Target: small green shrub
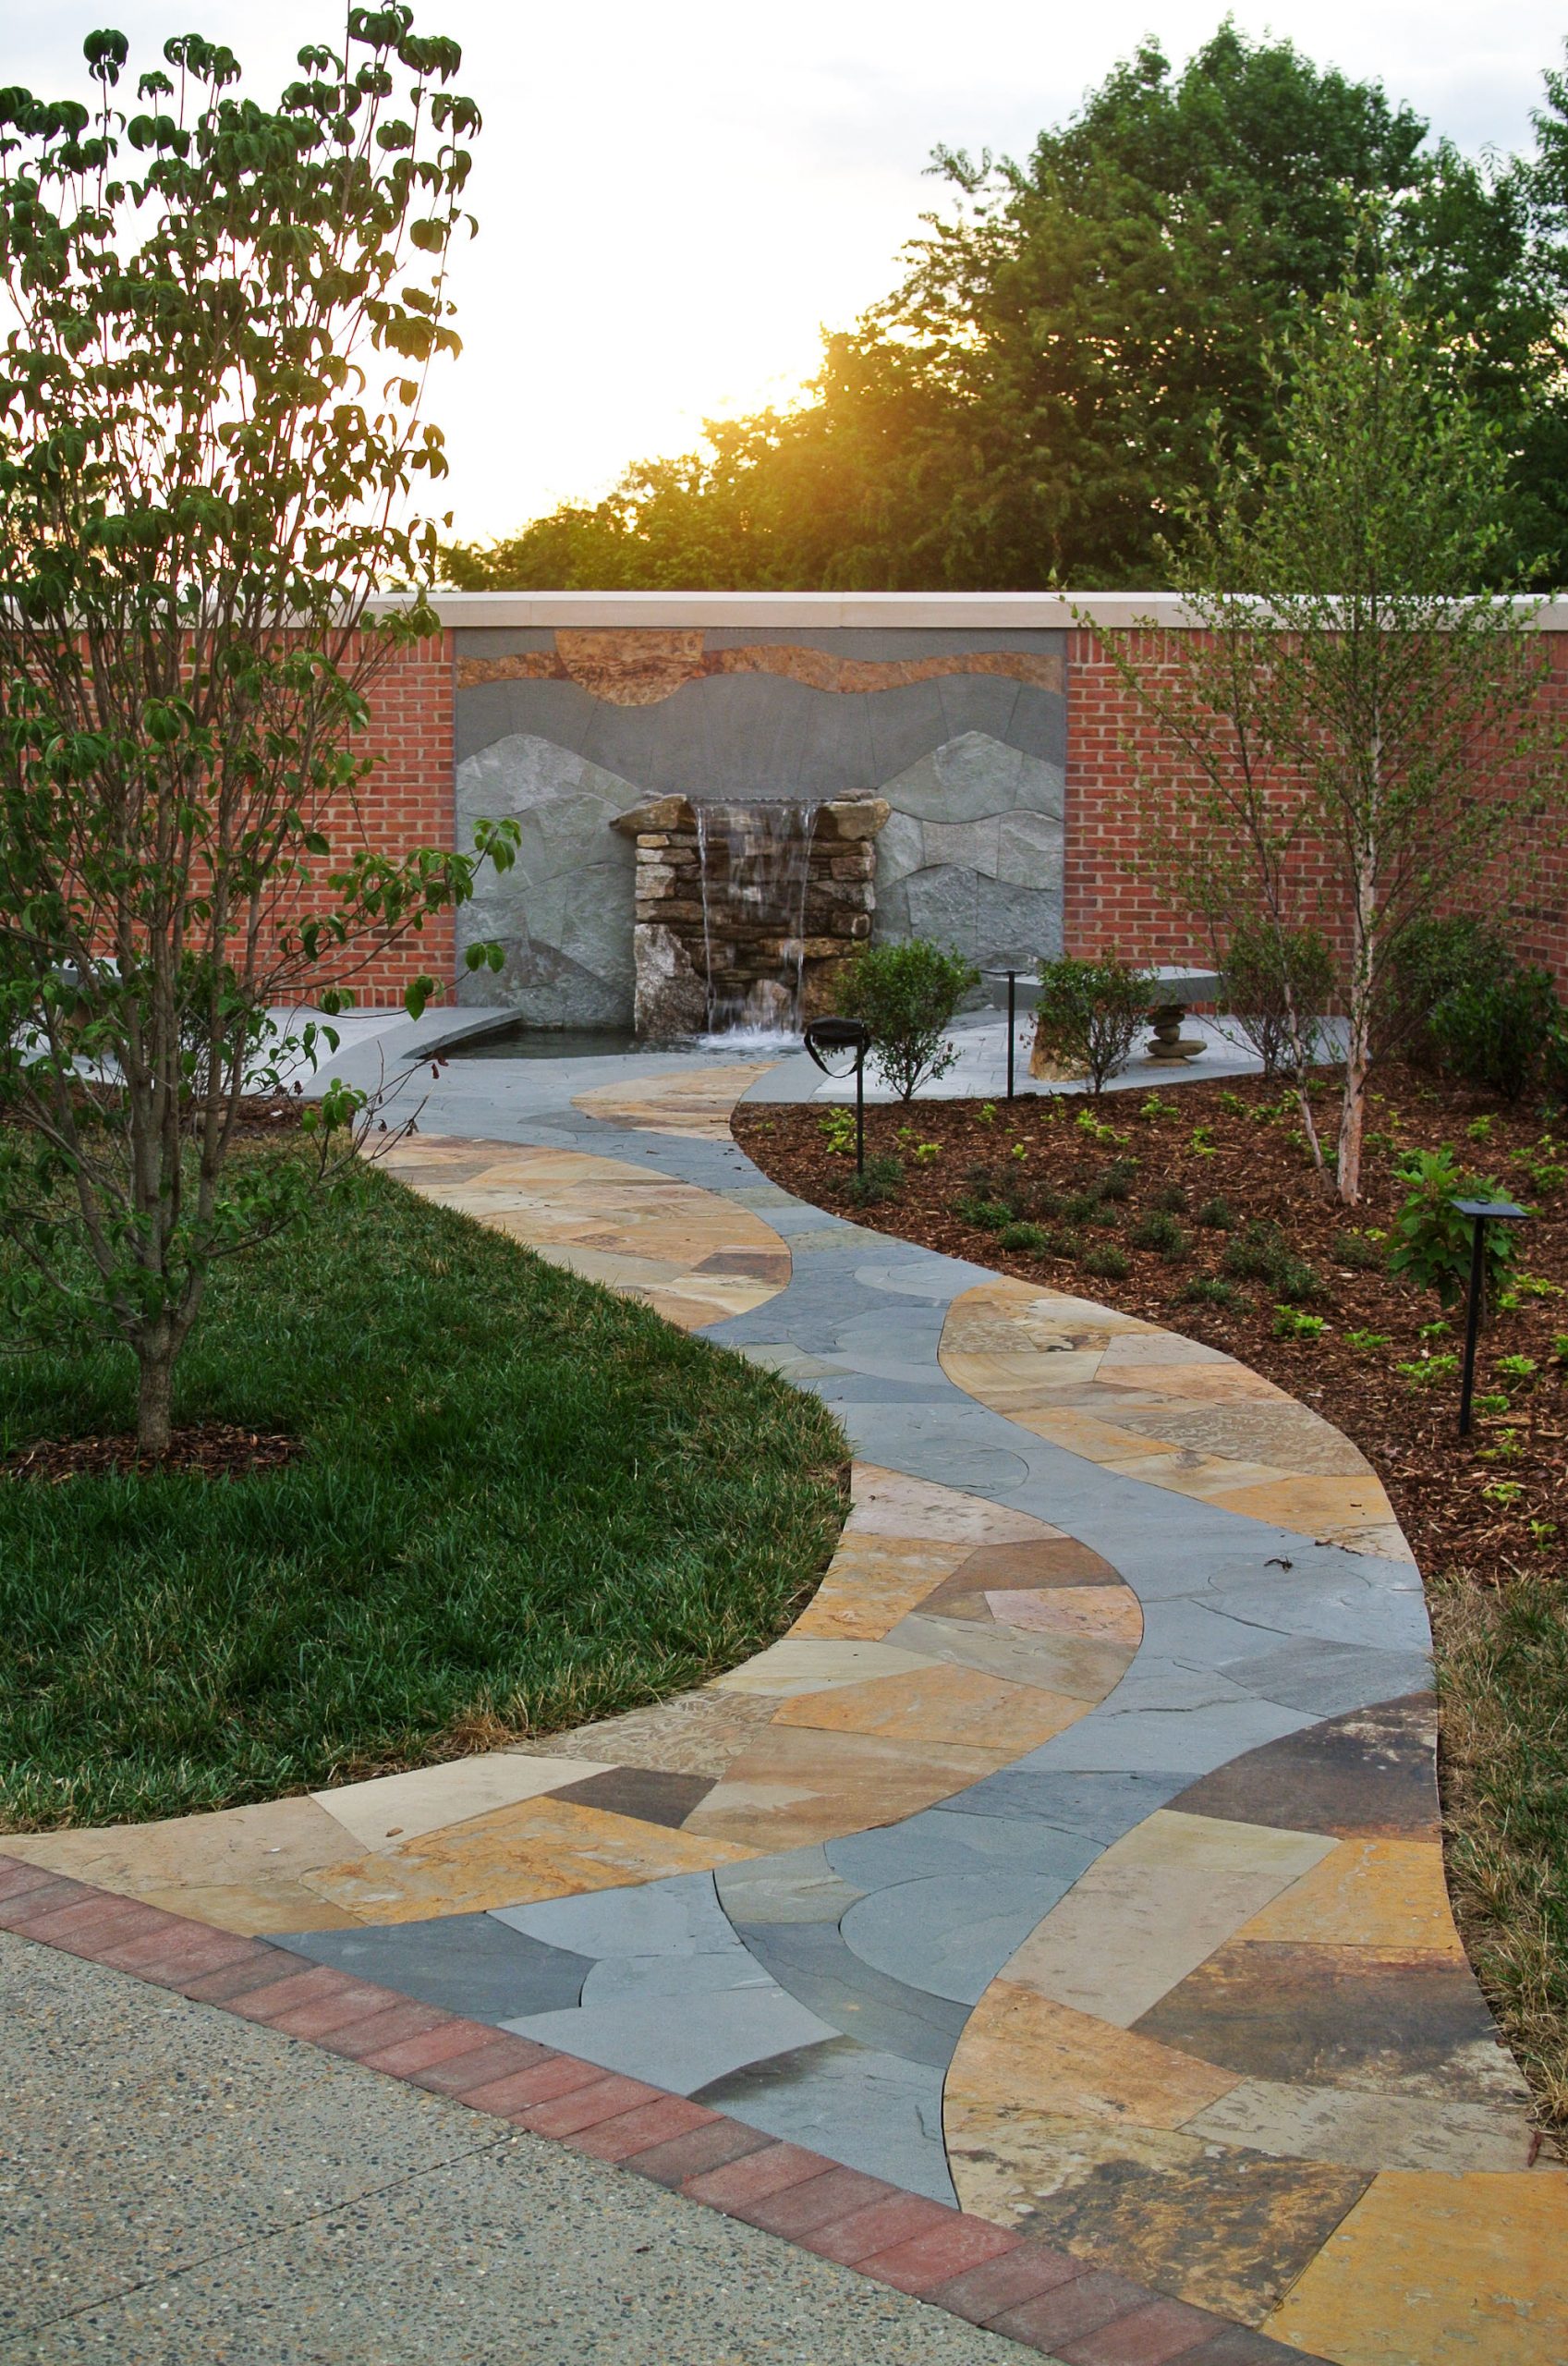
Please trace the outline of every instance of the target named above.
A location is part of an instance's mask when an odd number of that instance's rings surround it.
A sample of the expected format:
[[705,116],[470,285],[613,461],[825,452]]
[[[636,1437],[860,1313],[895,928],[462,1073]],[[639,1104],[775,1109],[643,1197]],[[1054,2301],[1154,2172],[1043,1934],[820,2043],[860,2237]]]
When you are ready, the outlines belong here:
[[1186,1284],[1181,1294],[1184,1300],[1197,1303],[1209,1303],[1226,1307],[1245,1307],[1250,1303],[1246,1295],[1231,1282],[1218,1275],[1203,1275],[1195,1277]]
[[1326,1318],[1302,1312],[1288,1305],[1280,1305],[1275,1308],[1271,1332],[1274,1337],[1311,1341],[1320,1338],[1327,1329]]
[[1153,1211],[1173,1214],[1186,1213],[1188,1207],[1188,1193],[1180,1183],[1172,1183],[1161,1187],[1149,1195],[1148,1204]]
[[1036,1047],[1048,1061],[1086,1076],[1097,1099],[1109,1079],[1126,1067],[1136,1039],[1151,1006],[1151,988],[1147,973],[1111,957],[1093,961],[1067,958],[1041,964],[1036,1021]]
[[1014,1211],[1001,1201],[977,1197],[963,1197],[954,1203],[954,1212],[965,1222],[980,1229],[998,1231],[1014,1220]]
[[1560,1021],[1549,1032],[1541,1047],[1541,1085],[1548,1106],[1555,1112],[1568,1113],[1568,1022]]
[[[1455,1198],[1495,1199],[1503,1196],[1494,1179],[1462,1174],[1451,1146],[1437,1151],[1406,1153],[1394,1173],[1408,1189],[1392,1226],[1392,1244],[1387,1258],[1388,1270],[1436,1293],[1444,1308],[1454,1303],[1466,1287],[1472,1258],[1472,1224],[1452,1204]],[[1511,1226],[1492,1223],[1484,1228],[1484,1286],[1489,1298],[1500,1287],[1514,1260],[1516,1247]]]
[[905,1171],[901,1161],[892,1154],[882,1153],[867,1158],[864,1173],[849,1177],[844,1187],[845,1196],[857,1205],[874,1205],[896,1198],[905,1182]]
[[856,1149],[857,1128],[854,1112],[843,1107],[835,1107],[819,1116],[818,1124],[824,1138],[824,1147],[831,1155],[853,1156]]
[[1568,1331],[1554,1334],[1552,1348],[1552,1360],[1560,1365],[1568,1366]]
[[1418,1360],[1396,1362],[1394,1369],[1403,1375],[1412,1388],[1426,1388],[1434,1386],[1450,1378],[1458,1371],[1460,1360],[1456,1355],[1450,1353],[1422,1358]]
[[1437,1059],[1444,1074],[1495,1092],[1512,1104],[1524,1097],[1541,1079],[1543,1049],[1559,1018],[1559,1005],[1551,978],[1544,969],[1520,967],[1486,979],[1471,979],[1442,997],[1430,1016],[1429,1030]]
[[1203,1227],[1229,1232],[1236,1229],[1239,1219],[1224,1199],[1217,1196],[1203,1202],[1195,1213],[1193,1222]]
[[1071,1195],[1066,1199],[1062,1213],[1071,1223],[1079,1224],[1094,1221],[1101,1203],[1097,1192],[1085,1190]]
[[1494,1373],[1507,1380],[1525,1385],[1534,1379],[1538,1368],[1535,1359],[1525,1354],[1516,1353],[1498,1357],[1494,1366]]
[[1093,1182],[1091,1187],[1101,1200],[1124,1202],[1129,1197],[1136,1174],[1136,1162],[1124,1159],[1112,1162]]
[[1131,1270],[1128,1259],[1120,1248],[1109,1243],[1097,1245],[1084,1253],[1081,1261],[1084,1271],[1100,1278],[1121,1281],[1127,1278]]
[[1370,1329],[1359,1328],[1346,1331],[1343,1335],[1347,1345],[1358,1353],[1370,1353],[1392,1345],[1392,1335],[1380,1334]]
[[870,1030],[872,1055],[879,1071],[903,1100],[909,1101],[922,1083],[937,1080],[950,1070],[958,1056],[945,1033],[964,996],[978,982],[978,973],[966,959],[926,939],[863,945],[845,970],[838,987],[838,1007],[844,1015],[863,1019]]
[[1130,1246],[1167,1253],[1179,1244],[1187,1244],[1187,1237],[1174,1216],[1161,1210],[1151,1210],[1138,1220],[1128,1235]]
[[1003,1226],[998,1235],[999,1246],[1006,1250],[1045,1253],[1050,1250],[1051,1242],[1047,1233],[1037,1225],[1029,1222],[1009,1222]]
[[1479,986],[1513,969],[1513,956],[1493,922],[1470,916],[1417,921],[1403,931],[1388,968],[1377,1018],[1378,1050],[1385,1055],[1404,1047],[1416,1061],[1431,1064],[1438,1055],[1431,1025],[1438,1007],[1448,996]]
[[1349,1270],[1369,1272],[1383,1270],[1386,1262],[1385,1254],[1381,1247],[1363,1235],[1350,1232],[1340,1232],[1334,1236],[1331,1250],[1336,1262]]
[[1266,1283],[1276,1299],[1295,1305],[1324,1295],[1325,1286],[1314,1268],[1291,1250],[1276,1226],[1263,1219],[1250,1224],[1245,1234],[1230,1242],[1222,1260],[1222,1269],[1228,1274]]
[[1258,1055],[1267,1079],[1283,1077],[1295,1081],[1321,1053],[1324,1017],[1335,989],[1335,963],[1328,942],[1316,928],[1281,929],[1262,921],[1237,924],[1223,959],[1224,1005],[1237,1029]]

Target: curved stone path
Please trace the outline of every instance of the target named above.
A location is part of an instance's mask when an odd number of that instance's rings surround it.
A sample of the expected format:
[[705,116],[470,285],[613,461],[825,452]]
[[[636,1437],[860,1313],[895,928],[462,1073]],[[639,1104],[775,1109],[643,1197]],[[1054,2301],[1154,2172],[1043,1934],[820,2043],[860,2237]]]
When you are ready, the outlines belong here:
[[[1426,1623],[1417,1578],[1374,1474],[1324,1420],[1210,1348],[830,1218],[767,1184],[719,1128],[746,1071],[595,1063],[573,1102],[541,1064],[469,1063],[434,1093],[422,1133],[393,1154],[410,1182],[816,1389],[842,1417],[857,1446],[853,1510],[824,1584],[786,1639],[693,1694],[538,1744],[223,1816],[4,1843],[6,1853],[238,1932],[283,1933],[295,1953],[554,2048],[997,2225],[1342,2366],[1562,2366],[1568,2354],[1568,2177],[1533,2146],[1524,2089],[1469,1974],[1442,1887]],[[1145,2313],[1134,2361],[1198,2354],[1187,2319]]]

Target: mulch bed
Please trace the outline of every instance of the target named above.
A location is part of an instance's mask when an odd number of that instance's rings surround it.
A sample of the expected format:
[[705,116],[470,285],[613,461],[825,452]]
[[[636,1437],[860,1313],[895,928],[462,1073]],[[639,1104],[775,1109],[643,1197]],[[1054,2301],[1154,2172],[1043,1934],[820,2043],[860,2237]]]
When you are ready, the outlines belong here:
[[[1538,1114],[1392,1066],[1375,1080],[1362,1204],[1351,1209],[1324,1197],[1308,1163],[1294,1103],[1260,1079],[1174,1084],[1167,1073],[1093,1105],[1074,1095],[994,1103],[931,1102],[867,1110],[867,1154],[898,1156],[906,1175],[895,1199],[865,1207],[852,1202],[853,1153],[830,1149],[820,1106],[740,1105],[735,1134],[763,1172],[793,1191],[868,1226],[1139,1315],[1225,1350],[1327,1416],[1376,1467],[1422,1567],[1463,1570],[1483,1584],[1500,1584],[1513,1572],[1568,1569],[1568,1372],[1554,1346],[1568,1325],[1568,1125],[1558,1119],[1559,1140]],[[1388,1229],[1404,1191],[1392,1174],[1400,1151],[1453,1145],[1466,1172],[1490,1177],[1535,1215],[1521,1238],[1516,1271],[1552,1287],[1497,1314],[1479,1345],[1477,1396],[1507,1396],[1507,1408],[1480,1412],[1469,1440],[1457,1436],[1458,1372],[1423,1384],[1397,1369],[1463,1349],[1464,1304],[1449,1309],[1447,1332],[1421,1334],[1444,1314],[1434,1293],[1345,1262],[1346,1236],[1359,1236],[1363,1258],[1383,1253],[1367,1235]],[[1313,1339],[1275,1336],[1278,1298],[1266,1282],[1238,1280],[1235,1304],[1197,1303],[1185,1294],[1197,1276],[1222,1277],[1225,1252],[1242,1235],[1195,1225],[1191,1213],[1219,1198],[1242,1226],[1270,1222],[1324,1285],[1299,1311],[1326,1320]],[[959,1213],[960,1201],[992,1198],[987,1180],[1011,1187],[1026,1218],[1031,1191],[1046,1194],[1042,1230],[1076,1233],[1086,1252],[1112,1243],[1128,1261],[1125,1280],[1093,1274],[1076,1257],[1003,1247],[997,1233]],[[1176,1263],[1128,1237],[1173,1184],[1185,1190],[1189,1212],[1176,1214],[1187,1253]],[[1125,1201],[1104,1202],[1106,1221],[1064,1225],[1051,1196],[1085,1194],[1115,1161],[1132,1165]],[[1337,1095],[1325,1083],[1315,1114],[1331,1144],[1337,1123]],[[1532,1358],[1533,1377],[1498,1371],[1500,1358]],[[1096,1141],[1077,1121],[1085,1111],[1118,1139]],[[1372,1334],[1387,1345],[1353,1344],[1354,1334]]]
[[177,1474],[208,1479],[234,1480],[277,1469],[296,1460],[304,1451],[300,1439],[285,1433],[258,1433],[226,1423],[213,1421],[174,1430],[166,1457],[140,1456],[134,1434],[39,1441],[0,1460],[0,1476],[57,1485],[79,1476]]

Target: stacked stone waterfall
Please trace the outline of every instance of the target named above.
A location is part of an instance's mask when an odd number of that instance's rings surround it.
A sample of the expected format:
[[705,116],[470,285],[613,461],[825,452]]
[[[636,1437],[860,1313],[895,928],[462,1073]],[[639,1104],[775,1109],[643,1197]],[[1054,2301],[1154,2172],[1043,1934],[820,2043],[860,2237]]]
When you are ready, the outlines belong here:
[[624,813],[614,825],[636,839],[635,1022],[639,1034],[664,1037],[759,1027],[791,1031],[831,1006],[834,982],[845,960],[870,933],[874,902],[875,837],[891,810],[883,799],[867,798],[805,805],[784,800],[697,803],[684,797],[666,797]]

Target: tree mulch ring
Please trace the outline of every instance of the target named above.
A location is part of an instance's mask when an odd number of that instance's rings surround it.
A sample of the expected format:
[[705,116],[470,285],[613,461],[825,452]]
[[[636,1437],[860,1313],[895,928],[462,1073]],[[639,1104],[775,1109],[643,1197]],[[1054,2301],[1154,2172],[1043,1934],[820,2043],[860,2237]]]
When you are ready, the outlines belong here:
[[[1434,1079],[1401,1063],[1379,1071],[1372,1087],[1362,1201],[1352,1207],[1326,1195],[1309,1163],[1295,1099],[1259,1079],[1175,1084],[1166,1071],[1093,1104],[1077,1096],[1032,1096],[1013,1102],[928,1101],[867,1110],[867,1155],[898,1157],[906,1178],[891,1200],[855,1204],[853,1152],[831,1148],[821,1108],[743,1104],[735,1115],[735,1136],[770,1178],[860,1225],[1149,1319],[1229,1352],[1322,1414],[1355,1443],[1376,1468],[1420,1565],[1498,1585],[1513,1572],[1568,1572],[1568,1121]],[[1477,1419],[1468,1440],[1456,1433],[1465,1311],[1388,1274],[1385,1239],[1405,1190],[1392,1172],[1402,1152],[1452,1145],[1465,1176],[1489,1178],[1528,1211],[1506,1304],[1482,1334],[1477,1367]],[[1225,1256],[1256,1223],[1270,1224],[1321,1287],[1286,1308],[1266,1280],[1228,1276]],[[1003,1200],[1052,1241],[1050,1250],[1004,1246],[998,1228],[973,1221],[961,1205]],[[1065,1220],[1060,1201],[1083,1203],[1115,1164],[1127,1195]],[[1134,1242],[1139,1221],[1164,1213],[1180,1236],[1169,1254]],[[1314,1092],[1315,1121],[1331,1147],[1337,1128],[1338,1091],[1325,1078]],[[1112,1247],[1126,1262],[1124,1278],[1093,1272],[1096,1253]],[[1194,1282],[1230,1283],[1229,1304],[1191,1298]],[[1234,1230],[1194,1220],[1216,1200],[1234,1217]],[[1288,1336],[1298,1316],[1323,1327]],[[1185,1207],[1161,1209],[1179,1189]]]
[[162,1457],[141,1455],[134,1434],[37,1441],[0,1459],[0,1476],[56,1485],[80,1476],[179,1474],[213,1480],[243,1478],[277,1469],[297,1460],[304,1451],[302,1440],[285,1433],[258,1433],[228,1423],[211,1421],[174,1430],[168,1453]]

